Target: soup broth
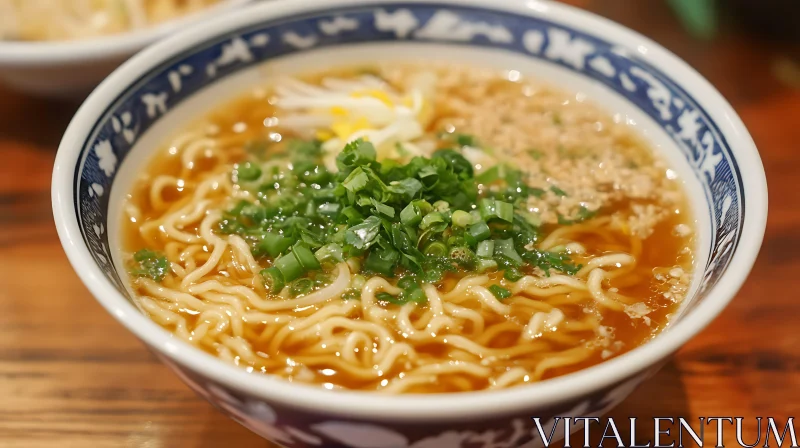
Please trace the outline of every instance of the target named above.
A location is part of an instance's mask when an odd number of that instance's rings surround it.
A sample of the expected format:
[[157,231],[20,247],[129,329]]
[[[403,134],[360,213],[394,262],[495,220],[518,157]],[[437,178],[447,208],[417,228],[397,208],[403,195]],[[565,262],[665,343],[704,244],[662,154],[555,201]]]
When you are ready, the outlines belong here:
[[122,243],[136,301],[145,313],[176,336],[220,358],[251,371],[324,387],[395,393],[457,392],[511,387],[574,372],[629,351],[663,331],[688,291],[693,265],[694,225],[679,179],[629,127],[576,94],[568,94],[510,71],[504,73],[456,65],[424,66],[405,64],[343,69],[296,78],[277,79],[221,106],[168,141],[137,180],[126,203]]

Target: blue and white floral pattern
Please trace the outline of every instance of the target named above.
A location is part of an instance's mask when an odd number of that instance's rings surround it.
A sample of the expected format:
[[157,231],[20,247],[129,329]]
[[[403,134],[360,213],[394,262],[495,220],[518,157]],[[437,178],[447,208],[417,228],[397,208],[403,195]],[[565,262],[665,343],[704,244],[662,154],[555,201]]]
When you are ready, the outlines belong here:
[[[128,295],[110,258],[108,232],[108,195],[118,167],[140,135],[186,98],[221,78],[270,59],[311,49],[369,42],[406,41],[440,43],[501,49],[548,61],[602,83],[622,95],[661,125],[679,146],[704,188],[712,230],[710,260],[701,270],[703,279],[691,306],[698,304],[724,273],[739,241],[745,213],[743,189],[738,166],[724,137],[701,105],[672,79],[636,56],[636,52],[611,44],[598,37],[538,18],[472,7],[396,3],[377,6],[365,5],[276,20],[212,40],[152,70],[118,97],[96,124],[75,171],[75,207],[83,237],[97,264],[123,295]],[[263,402],[250,400],[168,362],[193,388],[242,423],[263,436],[287,446],[404,447],[511,447],[532,442],[532,423],[527,416],[510,416],[501,421],[465,422],[458,432],[437,427],[409,426],[377,427],[366,422],[307,421],[308,416],[290,409],[275,409]],[[572,410],[584,416],[601,413],[619,402],[645,376],[641,373],[608,390],[559,409],[531,409],[545,419]]]
[[[320,415],[310,419],[308,414],[288,408],[282,408],[226,388],[184,369],[165,357],[159,355],[162,361],[173,369],[183,381],[199,395],[216,406],[221,411],[265,439],[285,447],[368,448],[537,448],[544,446],[539,430],[531,417],[538,417],[541,423],[542,433],[549,437],[555,425],[551,443],[564,438],[564,418],[599,417],[620,403],[650,374],[655,372],[657,368],[638,374],[587,397],[552,408],[533,408],[528,415],[514,415],[493,419],[461,422],[444,426],[417,424],[390,424],[326,418],[323,409]],[[580,427],[572,426],[571,431],[579,431]]]

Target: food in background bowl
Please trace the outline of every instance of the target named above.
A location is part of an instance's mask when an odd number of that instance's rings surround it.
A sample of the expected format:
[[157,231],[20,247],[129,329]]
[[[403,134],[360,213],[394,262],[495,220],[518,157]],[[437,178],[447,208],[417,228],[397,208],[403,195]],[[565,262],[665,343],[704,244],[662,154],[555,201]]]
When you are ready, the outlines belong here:
[[1,0],[0,5],[0,39],[12,40],[39,41],[71,40],[90,38],[142,29],[198,11],[219,2],[220,0],[35,0]]
[[70,99],[82,99],[122,62],[152,43],[190,24],[202,21],[246,4],[252,0],[0,0],[0,82],[20,90],[43,96]]
[[501,73],[463,64],[434,68],[395,63],[283,80],[216,108],[211,116],[184,130],[166,144],[141,176],[125,208],[124,241],[137,302],[148,315],[177,336],[221,358],[247,369],[325,386],[392,393],[451,392],[504,388],[573,372],[634,349],[664,328],[690,286],[693,250],[691,213],[676,175],[632,130],[578,97],[520,77],[519,71]]

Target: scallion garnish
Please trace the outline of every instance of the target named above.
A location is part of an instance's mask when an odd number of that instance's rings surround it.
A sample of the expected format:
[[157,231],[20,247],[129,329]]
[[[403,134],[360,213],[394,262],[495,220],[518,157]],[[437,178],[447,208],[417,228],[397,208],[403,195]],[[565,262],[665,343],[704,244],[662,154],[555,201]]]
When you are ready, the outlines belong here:
[[468,234],[477,241],[483,241],[491,236],[491,231],[487,223],[483,221],[478,222],[473,224],[468,228]]
[[[269,156],[288,158],[290,169],[264,165],[269,148],[248,155],[248,159],[236,165],[233,179],[254,198],[237,203],[221,217],[217,231],[224,234],[235,234],[247,240],[255,257],[271,263],[271,267],[260,271],[269,294],[277,294],[286,287],[294,297],[331,283],[333,265],[347,260],[354,272],[391,278],[400,275],[398,296],[381,293],[379,299],[388,303],[424,303],[427,299],[421,284],[441,282],[446,275],[501,270],[505,279],[516,281],[540,267],[547,276],[552,270],[573,275],[580,267],[572,264],[566,254],[531,249],[539,239],[540,216],[525,209],[523,200],[529,196],[541,196],[545,191],[527,186],[524,173],[504,165],[493,166],[476,176],[472,164],[456,149],[439,149],[430,158],[414,156],[404,164],[393,161],[377,162],[377,152],[371,143],[361,140],[348,143],[336,159],[338,172],[326,170],[320,142],[294,140],[281,152]],[[153,253],[140,254],[136,274],[161,280],[169,267],[166,259]],[[356,298],[363,283],[349,286],[346,295]],[[579,210],[575,222],[592,216],[587,210]],[[454,136],[456,143],[472,146],[473,140]],[[479,194],[478,184],[492,185]],[[557,186],[550,189],[558,195]]]
[[442,257],[446,255],[448,251],[447,246],[443,243],[438,241],[434,241],[426,246],[423,252],[425,255],[433,257]]
[[459,227],[466,227],[472,224],[472,216],[468,212],[461,210],[457,210],[452,213],[451,221],[453,225]]
[[494,241],[481,241],[477,247],[476,255],[481,258],[491,258],[494,253]]
[[273,294],[278,294],[283,289],[284,285],[284,278],[282,273],[278,268],[274,266],[263,270],[259,272],[264,281],[264,284],[268,291]]
[[408,226],[414,226],[420,223],[422,219],[422,213],[420,207],[416,204],[412,202],[407,205],[400,213],[400,219],[402,224]]
[[275,266],[283,276],[284,281],[291,281],[299,277],[303,274],[304,270],[301,264],[292,252],[285,254],[275,260]]
[[236,175],[239,180],[246,181],[254,181],[260,178],[262,174],[261,168],[257,165],[248,161],[242,164],[238,165],[236,171]]
[[494,219],[498,219],[507,222],[512,222],[514,212],[512,204],[491,198],[485,198],[480,200],[479,205],[479,210],[483,219],[488,222]]
[[518,263],[523,263],[523,260],[516,250],[512,239],[498,239],[494,241],[495,245],[495,254],[505,257]]
[[169,269],[169,263],[166,257],[159,253],[148,249],[142,249],[135,253],[133,258],[134,266],[130,269],[130,273],[135,276],[149,278],[157,282],[161,282],[166,275]]
[[299,278],[293,281],[289,286],[290,294],[294,297],[307,294],[312,290],[314,286],[314,282],[309,278],[305,277],[303,278]]
[[492,285],[487,289],[499,300],[504,300],[512,295],[511,291],[498,285]]

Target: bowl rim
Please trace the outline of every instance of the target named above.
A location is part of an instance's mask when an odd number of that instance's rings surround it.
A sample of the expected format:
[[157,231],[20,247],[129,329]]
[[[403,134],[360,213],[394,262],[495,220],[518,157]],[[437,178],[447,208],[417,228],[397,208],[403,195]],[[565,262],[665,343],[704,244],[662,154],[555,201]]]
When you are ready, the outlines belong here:
[[[763,240],[767,216],[767,185],[762,163],[752,138],[733,108],[714,87],[689,65],[655,42],[623,26],[584,10],[546,0],[498,0],[489,5],[481,0],[372,0],[367,3],[356,0],[309,0],[304,2],[274,0],[231,13],[174,35],[131,58],[104,81],[81,106],[69,126],[59,147],[54,167],[52,189],[53,208],[58,235],[71,264],[98,302],[124,326],[144,342],[172,361],[214,382],[263,400],[291,408],[369,420],[409,421],[480,420],[490,415],[509,415],[533,408],[541,409],[588,395],[600,389],[616,385],[641,373],[671,355],[709,324],[735,296],[752,268]],[[379,6],[385,4],[467,6],[528,16],[542,17],[571,28],[586,30],[612,43],[638,50],[639,56],[655,67],[669,67],[670,76],[695,97],[702,97],[701,104],[719,126],[740,166],[746,167],[741,173],[747,207],[739,243],[727,269],[705,299],[673,326],[649,342],[622,355],[589,368],[541,382],[497,391],[482,391],[453,394],[412,394],[392,396],[356,391],[326,390],[317,386],[298,384],[267,375],[253,375],[238,367],[226,363],[174,337],[140,312],[108,281],[93,261],[81,237],[71,198],[74,194],[73,175],[80,152],[91,130],[110,102],[141,76],[163,62],[213,37],[267,20],[300,13],[321,12],[328,8],[354,6]]]
[[63,64],[73,64],[88,60],[98,60],[131,55],[164,37],[182,28],[197,24],[214,16],[247,4],[254,0],[223,0],[201,10],[142,29],[77,40],[39,41],[26,41],[0,40],[0,68],[4,66],[27,66]]

